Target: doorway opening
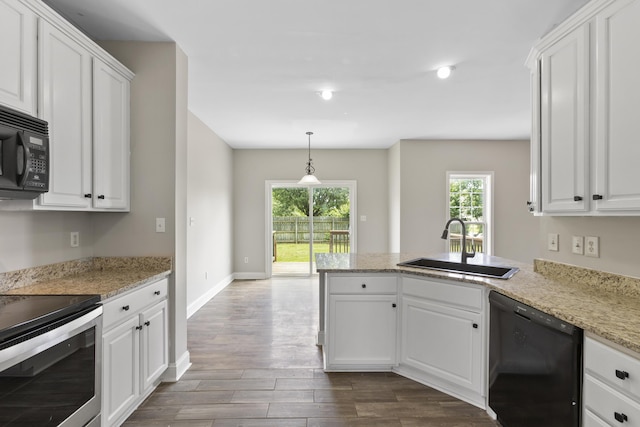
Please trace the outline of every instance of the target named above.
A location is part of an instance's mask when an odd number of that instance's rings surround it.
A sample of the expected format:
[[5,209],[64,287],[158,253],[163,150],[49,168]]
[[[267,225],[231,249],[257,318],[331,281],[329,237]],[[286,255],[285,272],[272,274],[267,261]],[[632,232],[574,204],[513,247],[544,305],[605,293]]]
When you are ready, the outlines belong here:
[[269,181],[266,186],[267,212],[267,276],[309,276],[316,273],[315,266],[315,253],[349,253],[355,251],[356,237],[355,222],[356,214],[355,199],[356,185],[355,181],[324,181],[321,185],[310,187],[291,182],[281,182]]

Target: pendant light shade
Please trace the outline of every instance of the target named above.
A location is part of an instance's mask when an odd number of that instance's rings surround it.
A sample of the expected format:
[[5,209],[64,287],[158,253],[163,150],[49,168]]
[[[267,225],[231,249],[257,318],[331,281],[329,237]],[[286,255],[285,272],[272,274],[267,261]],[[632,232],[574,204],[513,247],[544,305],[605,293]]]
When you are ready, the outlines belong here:
[[306,168],[306,173],[298,183],[304,185],[317,185],[322,183],[314,176],[315,169],[312,164],[312,160],[310,154],[310,139],[314,132],[305,132],[308,136],[308,160]]

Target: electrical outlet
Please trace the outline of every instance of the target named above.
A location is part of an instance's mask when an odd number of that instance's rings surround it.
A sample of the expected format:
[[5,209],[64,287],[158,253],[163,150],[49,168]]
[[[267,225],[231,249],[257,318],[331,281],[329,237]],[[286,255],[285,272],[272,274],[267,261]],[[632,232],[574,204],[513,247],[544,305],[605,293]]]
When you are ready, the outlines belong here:
[[165,218],[156,218],[156,232],[159,233],[164,233],[165,231]]
[[548,236],[548,244],[547,246],[549,251],[559,251],[559,235],[556,233],[549,233]]
[[589,257],[599,257],[599,237],[591,236],[587,236],[585,240],[585,255]]
[[73,247],[79,247],[79,232],[71,232],[70,235],[70,246]]
[[582,236],[573,236],[572,239],[572,251],[574,254],[583,255],[584,253],[584,237]]
[[362,222],[366,222],[367,220],[367,216],[365,215],[361,215],[360,217],[360,221]]
[[244,263],[248,263],[249,261],[249,257],[244,257]]

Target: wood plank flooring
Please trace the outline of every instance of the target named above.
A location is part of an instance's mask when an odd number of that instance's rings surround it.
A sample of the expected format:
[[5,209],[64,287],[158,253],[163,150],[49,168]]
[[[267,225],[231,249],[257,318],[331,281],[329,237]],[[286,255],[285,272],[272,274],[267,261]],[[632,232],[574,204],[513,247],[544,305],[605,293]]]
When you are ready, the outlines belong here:
[[286,278],[258,281],[235,281],[188,320],[188,345],[193,365],[178,382],[162,384],[125,423],[125,427],[417,427],[494,427],[498,425],[481,410],[430,388],[392,373],[324,373],[322,369],[322,350],[314,344],[318,321],[318,282],[316,278]]

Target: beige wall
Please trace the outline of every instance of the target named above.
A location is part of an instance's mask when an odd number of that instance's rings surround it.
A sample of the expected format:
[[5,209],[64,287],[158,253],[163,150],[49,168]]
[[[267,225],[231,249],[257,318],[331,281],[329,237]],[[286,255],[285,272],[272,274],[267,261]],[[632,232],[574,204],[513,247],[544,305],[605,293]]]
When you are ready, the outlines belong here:
[[232,281],[233,265],[233,177],[233,150],[199,119],[190,112],[189,116],[188,149],[188,172],[187,223],[189,224],[187,232],[187,305],[189,313],[198,309],[214,292]]
[[[265,180],[299,180],[304,173],[307,157],[307,150],[235,150],[233,171],[234,181],[234,272],[261,274],[265,273]],[[357,223],[357,244],[358,252],[388,252],[388,209],[387,150],[312,150],[312,157],[317,177],[321,180],[357,180],[357,202],[358,216],[365,215],[368,221]],[[245,257],[249,257],[249,263],[243,263]]]
[[[94,249],[97,256],[151,255],[174,255],[176,238],[175,203],[176,170],[175,165],[176,127],[176,45],[171,43],[118,42],[101,42],[102,46],[136,74],[131,84],[131,130],[130,134],[131,148],[131,211],[127,213],[104,213],[94,214],[96,238]],[[155,217],[166,218],[166,233],[155,233]]]
[[390,226],[400,227],[400,252],[414,252],[437,253],[446,250],[440,236],[447,219],[446,171],[494,171],[494,255],[530,263],[538,254],[539,219],[527,213],[526,204],[529,192],[529,141],[416,141],[407,140],[399,142],[400,198],[401,209],[399,223]]
[[[5,272],[93,256],[93,234],[91,214],[85,213],[4,211],[0,210],[0,272]],[[73,230],[80,232],[80,246],[76,248],[70,247],[70,234]],[[0,200],[0,209],[4,202]]]
[[[110,213],[94,214],[95,245],[94,252],[96,256],[135,255],[168,255],[174,258],[174,272],[170,279],[170,371],[174,371],[177,363],[189,359],[186,344],[186,158],[187,142],[187,57],[175,43],[121,42],[101,42],[102,46],[136,74],[131,86],[131,212],[122,214]],[[166,219],[166,233],[155,233],[155,219],[159,217]]]
[[[640,217],[542,217],[539,241],[540,257],[546,259],[640,278],[640,253],[638,249],[640,240]],[[572,236],[599,236],[600,258],[592,258],[572,253],[571,247]],[[547,233],[559,233],[559,251],[555,252],[547,250]]]
[[400,236],[401,228],[400,224],[401,218],[401,186],[400,143],[397,143],[388,150],[388,170],[389,176],[388,180],[389,190],[389,244],[388,252],[395,253],[400,252]]

